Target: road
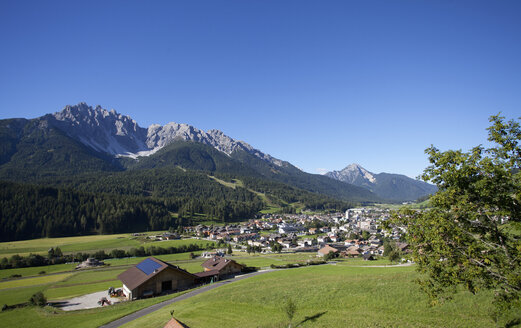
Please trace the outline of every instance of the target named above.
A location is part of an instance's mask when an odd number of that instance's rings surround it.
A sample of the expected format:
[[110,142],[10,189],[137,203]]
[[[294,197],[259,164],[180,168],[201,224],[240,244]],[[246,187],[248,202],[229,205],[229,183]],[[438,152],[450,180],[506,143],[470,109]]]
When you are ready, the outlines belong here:
[[276,270],[265,270],[239,276],[234,278],[216,282],[217,283],[210,284],[194,290],[174,298],[151,306],[140,310],[130,314],[126,316],[99,327],[101,328],[114,328],[119,327],[143,316],[147,315],[175,302],[181,301],[202,293],[229,283],[235,282],[241,280]]

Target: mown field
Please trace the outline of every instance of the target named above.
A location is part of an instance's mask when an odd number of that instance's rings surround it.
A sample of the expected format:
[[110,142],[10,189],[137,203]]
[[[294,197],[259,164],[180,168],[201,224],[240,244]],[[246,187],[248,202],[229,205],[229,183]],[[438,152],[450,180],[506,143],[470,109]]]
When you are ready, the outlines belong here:
[[[289,320],[283,310],[283,306],[288,299],[294,300],[297,308],[292,327],[300,323],[299,327],[480,327],[492,327],[496,325],[489,316],[491,306],[487,299],[488,293],[472,296],[468,293],[458,294],[453,301],[437,307],[431,307],[427,304],[425,296],[413,281],[417,276],[413,267],[361,267],[345,265],[326,265],[278,271],[229,284],[172,305],[132,322],[123,327],[162,327],[169,319],[172,308],[176,318],[191,327],[288,327]],[[306,320],[310,317],[316,317],[316,321]]]
[[[94,252],[100,250],[104,250],[109,253],[112,249],[120,249],[127,250],[133,247],[148,246],[152,245],[165,248],[172,246],[178,246],[190,244],[205,244],[210,242],[204,240],[188,239],[165,241],[154,241],[148,240],[143,236],[136,237],[129,234],[117,234],[113,235],[99,235],[72,237],[54,238],[47,238],[0,243],[0,257],[9,257],[15,254],[25,256],[31,253],[45,255],[49,249],[59,247],[64,254],[82,252]],[[165,231],[159,231],[157,232],[147,232],[146,235],[159,234]]]
[[[459,293],[453,301],[437,307],[429,307],[425,298],[414,281],[418,277],[413,267],[377,267],[390,264],[387,260],[369,262],[356,259],[350,259],[331,265],[314,266],[276,271],[229,284],[165,308],[131,323],[126,327],[161,327],[170,319],[170,310],[175,309],[175,317],[191,327],[287,327],[288,321],[282,307],[288,299],[293,299],[298,307],[293,324],[301,323],[299,327],[491,327],[495,326],[489,315],[492,308],[486,293],[473,296],[467,293]],[[0,305],[14,299],[25,302],[36,290],[42,290],[50,298],[61,299],[106,289],[110,286],[118,286],[117,275],[128,267],[121,262],[127,261],[136,263],[143,259],[133,258],[116,260],[121,266],[75,273],[63,273],[25,279],[16,280],[19,287],[8,289],[6,282],[0,285],[0,295]],[[0,312],[0,321],[4,327],[32,327],[36,321],[39,327],[95,327],[152,304],[176,296],[171,295],[147,300],[131,302],[106,308],[66,312],[48,307],[44,308],[30,307]],[[301,262],[314,258],[313,254],[289,254],[251,255],[236,253],[233,259],[249,265],[266,266],[277,264]],[[170,256],[173,263],[194,272],[201,270],[202,259],[188,260],[188,253],[158,256],[165,260]],[[317,321],[304,320],[315,315]]]
[[[191,327],[287,327],[288,320],[282,309],[288,298],[295,301],[297,308],[293,326],[299,323],[301,327],[495,327],[490,315],[492,307],[486,293],[473,296],[467,293],[458,294],[454,301],[434,308],[428,306],[425,296],[413,281],[418,277],[413,267],[377,267],[391,264],[385,259],[369,262],[358,259],[340,260],[335,264],[277,271],[229,284],[173,305],[131,323],[127,327],[161,327],[170,319],[170,310],[175,309],[175,317]],[[105,260],[110,265],[96,270],[74,271],[75,264],[64,264],[41,267],[0,270],[0,306],[4,304],[12,305],[26,302],[35,292],[42,291],[49,300],[59,300],[122,286],[116,275],[141,261],[144,257]],[[175,296],[169,295],[153,299],[131,302],[104,308],[67,312],[49,307],[42,308],[28,307],[0,312],[0,321],[4,327],[33,327],[36,321],[39,327],[96,327],[142,308]],[[47,239],[2,244],[5,253],[12,252],[40,251],[58,246],[71,250],[118,248],[135,241],[142,246],[141,241],[132,239],[131,235],[113,235]],[[235,251],[232,258],[245,265],[265,268],[273,264],[277,265],[304,262],[317,259],[315,253],[298,253],[261,255]],[[161,255],[157,257],[192,272],[202,271],[202,258],[190,259],[189,253]],[[192,243],[208,244],[208,241],[191,239],[150,243],[156,246],[166,247]],[[20,274],[23,278],[9,279],[12,274]],[[305,319],[314,316],[316,320],[312,322]]]

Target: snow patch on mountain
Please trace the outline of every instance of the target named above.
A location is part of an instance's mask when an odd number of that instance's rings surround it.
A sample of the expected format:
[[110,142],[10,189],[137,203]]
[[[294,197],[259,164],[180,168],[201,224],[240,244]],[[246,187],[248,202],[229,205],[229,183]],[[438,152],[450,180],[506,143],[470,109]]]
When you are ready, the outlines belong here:
[[99,152],[104,152],[117,157],[128,157],[136,159],[141,156],[150,156],[170,143],[175,140],[192,141],[209,145],[230,156],[235,151],[243,150],[261,159],[279,166],[283,166],[284,162],[260,151],[245,142],[236,140],[226,135],[222,131],[216,130],[203,131],[189,125],[172,122],[163,126],[156,124],[150,125],[148,129],[142,128],[132,118],[118,113],[113,109],[109,111],[98,106],[94,109],[83,102],[75,106],[67,106],[60,112],[43,116],[52,121],[58,127],[70,136]]

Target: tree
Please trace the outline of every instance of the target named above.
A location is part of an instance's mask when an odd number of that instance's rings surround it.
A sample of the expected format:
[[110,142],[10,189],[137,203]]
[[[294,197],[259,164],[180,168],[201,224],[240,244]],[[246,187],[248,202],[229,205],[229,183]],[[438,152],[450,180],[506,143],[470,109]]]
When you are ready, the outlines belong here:
[[29,300],[29,303],[32,305],[44,307],[47,303],[47,300],[43,293],[40,291],[34,294],[33,294]]
[[521,134],[520,123],[513,120],[505,122],[503,117],[497,115],[490,118],[491,125],[488,129],[488,140],[493,143],[493,147],[486,149],[480,145],[467,152],[450,150],[443,152],[432,146],[426,150],[431,165],[425,169],[421,179],[437,184],[438,190],[430,199],[432,208],[421,211],[405,209],[394,214],[392,222],[407,227],[407,239],[413,250],[413,258],[418,264],[418,270],[425,274],[421,284],[423,290],[427,292],[434,304],[451,297],[460,284],[473,293],[483,289],[494,290],[495,320],[512,307],[519,306],[521,293],[521,242],[519,231],[521,224],[521,150],[520,146]]
[[329,252],[329,253],[324,256],[324,260],[327,261],[328,261],[337,257],[338,257],[338,254],[332,251]]
[[387,256],[389,260],[391,263],[396,262],[400,259],[402,254],[400,250],[394,241],[385,241],[384,244],[384,256]]
[[401,257],[401,252],[397,249],[395,248],[391,250],[388,255],[388,258],[391,263],[398,262],[398,261]]
[[288,328],[291,328],[292,326],[292,321],[294,316],[296,312],[296,305],[292,299],[290,297],[286,303],[284,307],[284,310],[289,320],[289,323]]
[[231,245],[232,244],[228,244],[227,253],[229,255],[231,255],[233,252]]

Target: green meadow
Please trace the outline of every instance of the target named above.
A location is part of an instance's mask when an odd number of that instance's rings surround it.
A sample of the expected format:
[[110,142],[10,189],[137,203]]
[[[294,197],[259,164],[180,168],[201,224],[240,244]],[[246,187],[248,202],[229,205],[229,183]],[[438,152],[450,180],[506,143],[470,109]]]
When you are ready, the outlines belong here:
[[[358,259],[339,259],[335,264],[280,270],[228,284],[213,290],[167,307],[127,325],[129,327],[162,327],[169,319],[171,310],[175,308],[175,317],[191,327],[287,327],[289,322],[282,307],[289,298],[298,305],[292,326],[309,327],[490,327],[495,325],[489,315],[492,309],[487,292],[473,296],[467,293],[459,293],[453,301],[434,307],[429,307],[425,296],[414,282],[418,275],[412,266],[390,266],[389,260],[365,261]],[[27,302],[31,295],[41,290],[49,300],[60,300],[122,286],[117,276],[129,267],[142,261],[144,257],[105,260],[107,266],[88,270],[74,271],[75,264],[63,264],[40,267],[0,270],[0,304],[14,305]],[[32,327],[36,321],[39,327],[95,327],[176,295],[168,295],[148,300],[129,302],[109,307],[69,312],[49,307],[42,308],[27,307],[0,312],[0,322],[7,327]],[[6,243],[0,244],[3,254],[46,251],[48,247],[61,247],[65,250],[75,250],[117,248],[153,245],[163,247],[178,246],[193,243],[206,245],[209,241],[193,239],[143,243],[145,239],[137,239],[128,234],[122,235],[75,237]],[[315,253],[249,254],[234,250],[233,259],[240,263],[261,268],[292,263],[304,263],[317,258]],[[190,252],[155,256],[160,259],[179,266],[192,273],[202,271],[201,263],[206,259],[199,258],[191,259]],[[15,279],[9,277],[16,274],[23,277]],[[193,252],[198,255],[203,251]]]
[[[0,257],[9,257],[15,254],[25,256],[31,253],[45,255],[50,248],[60,247],[63,253],[67,254],[81,252],[95,252],[99,250],[104,250],[108,252],[113,249],[120,249],[127,250],[133,247],[138,247],[142,246],[146,248],[152,246],[167,248],[172,246],[177,247],[190,244],[205,245],[212,242],[206,240],[192,239],[184,239],[164,241],[154,241],[146,239],[144,235],[136,237],[131,234],[116,234],[114,235],[98,235],[74,237],[54,238],[47,238],[0,243]],[[147,232],[146,235],[159,234],[165,231],[159,231],[157,232]]]
[[[274,271],[225,285],[189,299],[174,304],[130,323],[126,327],[161,327],[170,319],[170,310],[175,309],[175,317],[191,327],[288,327],[288,320],[282,308],[289,298],[298,305],[293,324],[302,327],[490,327],[495,325],[489,315],[492,309],[488,292],[473,296],[464,292],[457,294],[453,301],[434,307],[429,306],[426,298],[414,281],[418,276],[413,266],[390,266],[387,260],[369,262],[358,259],[348,259],[329,265],[314,266]],[[139,262],[143,258],[131,258],[131,263],[94,270],[40,276],[32,278],[4,281],[0,287],[0,304],[15,304],[27,301],[32,294],[41,290],[50,299],[63,299],[120,286],[116,276],[129,266]],[[7,327],[33,327],[36,320],[39,327],[95,327],[155,303],[175,296],[175,294],[152,299],[131,302],[104,308],[67,312],[48,307],[42,308],[28,307],[0,312],[0,321]],[[276,254],[264,255],[235,253],[233,258],[240,263],[265,267],[271,264],[297,263],[317,258],[312,254]],[[188,253],[157,256],[167,261],[167,257],[176,255],[170,262],[192,272],[201,271],[201,264],[205,259],[188,259]],[[16,287],[9,287],[9,282],[16,283]],[[310,317],[315,317],[315,322],[310,321]]]
[[[254,277],[220,287],[189,299],[181,301],[128,324],[123,327],[162,327],[169,319],[172,308],[176,318],[191,327],[203,328],[220,327],[288,327],[289,321],[282,308],[288,299],[293,299],[297,308],[293,322],[293,327],[300,323],[299,327],[491,327],[496,326],[489,316],[491,306],[487,299],[488,293],[473,296],[468,293],[459,293],[453,301],[432,308],[428,305],[425,297],[413,280],[418,276],[413,267],[366,267],[325,265],[277,271]],[[315,322],[308,318],[315,317]]]

